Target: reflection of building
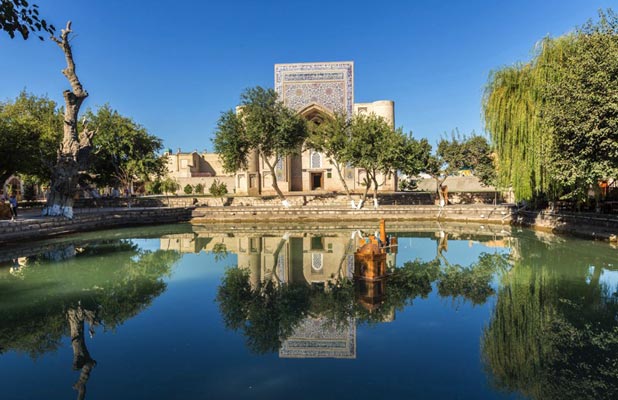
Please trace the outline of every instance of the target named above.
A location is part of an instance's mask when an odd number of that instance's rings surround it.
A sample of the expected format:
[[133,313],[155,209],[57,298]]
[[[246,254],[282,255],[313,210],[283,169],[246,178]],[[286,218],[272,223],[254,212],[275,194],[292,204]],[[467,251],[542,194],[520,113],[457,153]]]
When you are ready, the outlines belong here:
[[[227,252],[236,254],[238,267],[250,270],[250,283],[254,288],[266,281],[281,283],[301,283],[328,290],[329,284],[344,279],[352,279],[354,272],[354,255],[357,244],[350,231],[332,233],[328,236],[320,236],[297,232],[292,234],[286,233],[279,236],[268,236],[256,233],[216,234],[208,232],[168,235],[161,238],[160,245],[162,249],[193,253],[202,251],[215,252],[223,250]],[[324,318],[311,316],[302,321],[282,344],[279,355],[285,358],[356,358],[356,320],[350,319],[348,325],[336,327]],[[359,301],[371,303],[376,308],[382,303],[383,293],[376,294],[372,287],[365,290],[361,287]],[[396,265],[396,253],[384,254],[384,266],[392,266]],[[384,322],[394,320],[394,315],[388,314]],[[382,279],[380,288],[384,289]]]
[[354,319],[350,319],[348,325],[344,327],[335,327],[323,318],[307,317],[295,330],[292,336],[283,342],[278,355],[283,358],[356,358],[356,324]]

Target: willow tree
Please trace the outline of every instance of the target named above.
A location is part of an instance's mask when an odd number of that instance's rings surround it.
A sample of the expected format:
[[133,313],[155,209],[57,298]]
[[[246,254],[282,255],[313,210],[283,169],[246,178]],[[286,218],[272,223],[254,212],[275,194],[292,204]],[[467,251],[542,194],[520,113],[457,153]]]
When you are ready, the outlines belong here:
[[82,131],[78,132],[78,117],[81,105],[88,95],[84,89],[77,75],[70,42],[71,22],[68,21],[65,29],[62,29],[60,37],[52,37],[52,39],[63,51],[67,66],[62,72],[69,82],[72,89],[63,91],[65,103],[63,137],[58,152],[57,161],[52,170],[51,182],[46,207],[42,210],[42,215],[57,216],[64,216],[70,219],[73,217],[73,200],[76,193],[80,172],[85,171],[88,167],[91,148],[91,140],[94,134],[93,130],[88,129],[87,125],[83,124]]
[[504,68],[492,73],[486,88],[483,102],[486,127],[491,135],[496,152],[500,183],[504,186],[512,185],[518,199],[530,199],[543,196],[556,197],[563,194],[580,199],[586,198],[590,188],[598,188],[597,181],[615,177],[618,172],[618,100],[618,16],[609,10],[599,12],[599,22],[591,21],[571,33],[554,39],[546,38],[538,45],[533,59],[527,63]]
[[484,108],[486,127],[490,134],[497,154],[497,166],[500,186],[512,186],[517,199],[530,199],[536,194],[543,190],[543,179],[545,172],[543,161],[544,152],[542,127],[539,110],[539,86],[534,66],[529,64],[507,67],[492,73],[485,93]]

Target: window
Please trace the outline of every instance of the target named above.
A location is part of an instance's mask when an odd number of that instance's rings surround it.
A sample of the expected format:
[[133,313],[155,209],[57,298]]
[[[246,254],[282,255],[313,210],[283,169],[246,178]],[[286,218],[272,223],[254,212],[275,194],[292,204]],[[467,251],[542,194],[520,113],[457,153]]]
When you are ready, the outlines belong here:
[[188,164],[188,160],[181,160],[181,168],[187,168]]
[[311,155],[311,163],[310,167],[313,168],[321,168],[321,154],[318,152],[312,152]]
[[321,271],[323,267],[323,254],[321,253],[312,253],[311,264],[312,268],[312,272],[317,273],[321,272]]
[[316,237],[311,237],[311,250],[323,250],[324,248],[324,246],[323,237],[315,236]]

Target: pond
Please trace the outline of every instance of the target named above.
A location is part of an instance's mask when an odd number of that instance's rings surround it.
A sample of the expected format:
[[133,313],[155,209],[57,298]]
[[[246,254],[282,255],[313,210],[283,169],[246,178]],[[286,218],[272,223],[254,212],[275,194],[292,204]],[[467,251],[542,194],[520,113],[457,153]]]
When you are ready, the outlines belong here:
[[354,253],[363,240],[379,227],[369,224],[361,226],[192,226],[186,224],[95,232],[42,242],[4,246],[0,251],[0,386],[0,399],[178,399],[201,398],[226,399],[407,398],[452,399],[618,399],[618,250],[607,244],[497,226],[420,224],[387,226],[388,234],[397,238],[398,246],[389,248],[385,257],[389,276],[371,281],[358,276]]

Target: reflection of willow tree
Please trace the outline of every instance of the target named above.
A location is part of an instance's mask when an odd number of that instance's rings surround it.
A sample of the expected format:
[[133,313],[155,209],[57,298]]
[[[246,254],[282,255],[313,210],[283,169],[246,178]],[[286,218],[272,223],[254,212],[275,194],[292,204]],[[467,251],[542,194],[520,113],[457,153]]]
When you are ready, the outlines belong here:
[[251,288],[249,270],[234,268],[227,270],[218,291],[217,300],[227,329],[242,331],[247,340],[248,347],[254,352],[261,353],[277,351],[281,345],[294,331],[298,324],[308,316],[319,316],[339,327],[347,326],[352,318],[361,323],[379,323],[387,320],[394,310],[402,310],[418,298],[425,298],[431,293],[433,284],[437,283],[439,288],[444,281],[444,288],[439,291],[440,296],[459,297],[477,304],[483,296],[490,296],[493,292],[490,286],[491,275],[506,263],[506,256],[483,254],[475,264],[466,268],[456,265],[442,268],[438,260],[423,262],[418,260],[405,262],[403,266],[396,268],[384,283],[385,292],[378,307],[367,309],[358,299],[363,295],[364,285],[362,281],[344,279],[329,283],[325,289],[300,283],[276,284],[269,280],[264,282],[257,288]]
[[[90,335],[94,335],[94,326],[101,325],[108,329],[114,329],[150,305],[153,300],[165,290],[166,284],[161,278],[169,274],[172,264],[180,258],[176,251],[143,251],[129,240],[110,240],[85,245],[81,248],[64,248],[55,250],[38,257],[31,257],[17,272],[0,274],[0,348],[2,352],[11,350],[26,353],[35,358],[46,352],[59,348],[63,336],[69,335],[74,355],[73,368],[82,372],[75,386],[80,399],[85,397],[85,384],[95,363],[87,349],[84,334],[84,323],[90,324]],[[52,265],[50,259],[55,261]]]
[[[618,399],[618,347],[618,306],[616,294],[600,282],[603,255],[591,253],[585,256],[586,262],[576,261],[585,258],[567,246],[559,244],[547,249],[534,248],[524,240],[520,254],[528,255],[527,259],[519,260],[508,274],[503,275],[494,314],[484,333],[482,344],[483,358],[496,386],[509,391],[517,391],[536,399]],[[613,260],[610,255],[606,260]]]

